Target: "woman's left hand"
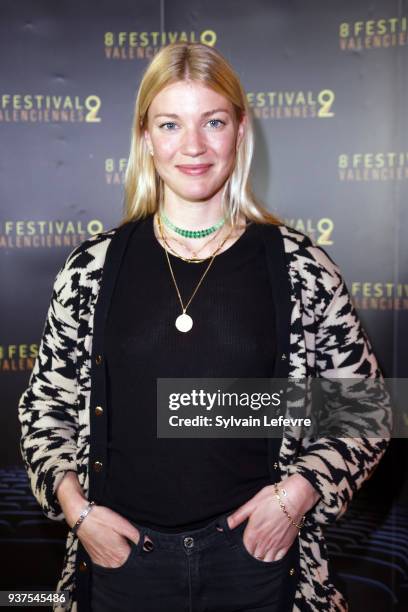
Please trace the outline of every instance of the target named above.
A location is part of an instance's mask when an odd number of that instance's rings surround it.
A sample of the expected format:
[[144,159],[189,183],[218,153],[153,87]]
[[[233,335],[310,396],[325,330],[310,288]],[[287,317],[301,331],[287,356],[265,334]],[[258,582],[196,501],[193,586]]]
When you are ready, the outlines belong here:
[[[298,529],[290,522],[280,506],[275,494],[274,485],[268,485],[263,488],[254,496],[227,518],[230,529],[234,529],[247,518],[249,519],[243,534],[243,542],[249,553],[256,557],[265,561],[274,561],[283,557],[288,551],[298,534]],[[300,474],[294,474],[278,483],[279,489],[285,488],[287,496],[279,495],[293,521],[299,524],[303,516],[319,500],[319,495],[312,485]]]

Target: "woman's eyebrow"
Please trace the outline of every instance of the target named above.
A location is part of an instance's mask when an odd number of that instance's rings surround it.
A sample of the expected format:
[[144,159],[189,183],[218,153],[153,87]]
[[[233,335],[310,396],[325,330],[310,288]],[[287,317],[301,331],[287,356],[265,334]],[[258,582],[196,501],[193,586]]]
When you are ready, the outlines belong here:
[[[204,112],[201,116],[206,117],[219,112],[223,112],[228,114],[230,112],[226,109],[222,108],[219,108]],[[154,118],[161,117],[166,117],[177,118],[178,120],[179,116],[176,114],[172,113],[162,113],[154,115]]]

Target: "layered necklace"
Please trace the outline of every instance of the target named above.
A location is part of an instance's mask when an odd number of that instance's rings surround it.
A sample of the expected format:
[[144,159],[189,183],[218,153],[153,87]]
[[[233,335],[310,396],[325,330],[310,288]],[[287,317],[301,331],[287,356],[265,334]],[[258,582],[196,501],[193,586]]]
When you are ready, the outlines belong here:
[[[186,305],[184,305],[181,296],[175,277],[168,253],[167,248],[164,249],[168,265],[181,307],[182,313],[176,318],[175,323],[176,328],[181,332],[186,332],[190,331],[193,325],[193,319],[186,312],[199,287],[207,274],[216,256],[230,236],[232,232],[232,229],[223,241],[218,246],[211,256],[210,261],[194,290]],[[162,214],[158,213],[157,216],[158,225],[160,236],[165,245],[168,247],[168,244],[163,234],[161,219]],[[199,263],[209,258],[201,259],[187,259],[175,253],[176,256],[190,263]],[[224,220],[218,227],[214,226],[205,230],[194,231],[194,233],[211,231],[209,233],[213,233],[222,226]],[[207,234],[188,236],[188,237],[199,238]],[[180,228],[176,229],[180,230],[177,233],[190,231]],[[199,249],[200,250],[210,242],[213,238]],[[172,229],[177,227],[173,225]],[[200,251],[197,251],[194,255],[195,255]],[[170,248],[173,253],[174,251]]]
[[166,226],[167,226],[174,231],[180,235],[184,237],[191,238],[201,238],[211,234],[221,227],[225,222],[225,218],[223,218],[218,222],[214,225],[208,228],[201,230],[187,230],[179,227],[172,223],[168,218],[162,210],[161,216]]
[[[218,235],[219,231],[215,232],[210,239],[203,244],[201,246],[199,249],[191,250],[192,257],[187,257],[183,256],[179,253],[167,242],[166,237],[163,233],[162,230],[161,218],[158,215],[157,220],[157,224],[159,228],[159,232],[164,243],[170,252],[177,257],[188,263],[201,263],[209,257],[202,258],[198,258],[198,254],[214,240]],[[172,236],[171,239],[175,242],[185,246],[183,242],[181,242],[176,238]]]

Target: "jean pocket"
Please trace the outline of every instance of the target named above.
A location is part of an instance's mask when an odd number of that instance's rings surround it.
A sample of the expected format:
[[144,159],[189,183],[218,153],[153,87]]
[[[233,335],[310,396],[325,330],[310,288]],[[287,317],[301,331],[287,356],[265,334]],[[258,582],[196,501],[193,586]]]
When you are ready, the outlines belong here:
[[256,565],[264,567],[278,567],[285,563],[287,559],[289,550],[283,557],[279,559],[270,561],[265,561],[265,560],[256,558],[253,554],[249,552],[244,543],[243,538],[243,533],[246,526],[246,521],[235,528],[229,531],[232,537],[231,541],[233,545],[240,554],[248,561]]
[[92,561],[92,565],[94,570],[100,573],[107,573],[111,574],[120,572],[126,569],[131,565],[132,561],[137,555],[140,547],[140,542],[143,536],[140,536],[139,542],[136,544],[134,541],[128,540],[130,544],[130,551],[125,561],[120,566],[116,567],[108,567],[100,565]]

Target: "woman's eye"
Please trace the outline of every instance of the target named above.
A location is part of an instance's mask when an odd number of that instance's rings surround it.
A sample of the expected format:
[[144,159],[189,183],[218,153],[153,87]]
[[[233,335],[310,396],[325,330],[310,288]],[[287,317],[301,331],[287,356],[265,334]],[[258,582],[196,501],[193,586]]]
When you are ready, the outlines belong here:
[[[160,128],[165,130],[166,131],[173,131],[177,124],[174,122],[165,122],[159,126]],[[217,119],[212,119],[207,123],[212,124],[211,127],[219,128],[221,125],[225,125],[225,122],[221,120]]]
[[173,122],[167,122],[162,124],[161,123],[160,128],[164,128],[166,126],[173,126],[177,125]]
[[[218,119],[212,119],[208,122],[211,123],[215,124],[214,123],[225,125],[225,122]],[[213,127],[218,127],[217,125],[215,126],[213,124]]]

